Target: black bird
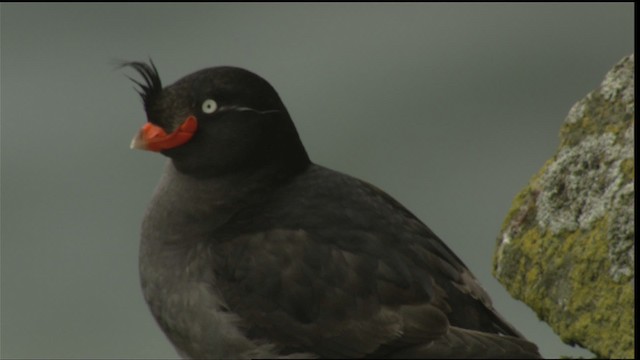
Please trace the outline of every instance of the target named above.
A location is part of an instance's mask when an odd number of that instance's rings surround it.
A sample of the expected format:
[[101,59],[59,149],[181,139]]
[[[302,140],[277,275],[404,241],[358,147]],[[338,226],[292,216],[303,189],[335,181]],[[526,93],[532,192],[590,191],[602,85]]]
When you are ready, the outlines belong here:
[[158,152],[170,158],[141,224],[140,273],[144,296],[156,321],[183,358],[427,358],[514,358],[539,357],[538,348],[498,314],[489,297],[462,261],[419,219],[384,192],[371,184],[310,162],[288,112],[273,87],[260,76],[241,68],[225,66],[202,69],[164,88],[153,62],[123,62],[137,71],[144,81],[138,82],[148,120],[130,147]]

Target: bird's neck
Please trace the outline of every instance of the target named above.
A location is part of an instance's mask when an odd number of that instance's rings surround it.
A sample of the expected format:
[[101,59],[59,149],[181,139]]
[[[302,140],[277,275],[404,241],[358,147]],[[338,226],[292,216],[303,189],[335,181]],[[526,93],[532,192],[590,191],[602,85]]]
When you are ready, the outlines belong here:
[[201,168],[194,172],[186,171],[173,159],[169,160],[166,170],[166,174],[172,178],[172,180],[182,183],[187,183],[194,188],[203,188],[204,190],[214,188],[223,188],[237,192],[251,191],[253,188],[258,187],[275,185],[304,171],[311,163],[304,148],[289,152],[284,151],[277,157],[266,163],[250,164],[244,167],[234,168],[231,172],[226,169],[222,170],[214,168],[210,171]]
[[304,171],[311,164],[307,161],[294,166],[280,166],[274,165],[255,168],[248,168],[238,172],[226,173],[215,176],[201,177],[183,173],[174,166],[173,162],[169,160],[153,199],[158,202],[160,207],[170,208],[175,217],[169,221],[180,221],[179,218],[189,219],[198,218],[208,219],[207,223],[211,231],[226,222],[229,217],[239,210],[269,195],[277,188]]

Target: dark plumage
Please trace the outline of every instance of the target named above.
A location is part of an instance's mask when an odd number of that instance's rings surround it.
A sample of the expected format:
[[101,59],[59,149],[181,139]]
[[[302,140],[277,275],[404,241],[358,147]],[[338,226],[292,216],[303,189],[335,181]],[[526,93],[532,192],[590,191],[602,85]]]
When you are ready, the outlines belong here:
[[141,88],[137,91],[142,98],[145,110],[149,108],[153,100],[159,97],[159,96],[162,91],[162,84],[157,69],[151,60],[150,60],[149,64],[138,62],[128,62],[120,63],[121,67],[129,66],[133,68],[143,77],[144,83],[142,83],[130,77],[127,77],[137,85]]
[[144,83],[138,83],[149,121],[132,143],[132,147],[162,152],[170,158],[143,220],[140,253],[140,272],[144,296],[157,322],[182,356],[193,358],[320,357],[369,357],[414,358],[437,357],[499,358],[540,357],[536,348],[494,310],[489,297],[463,263],[429,228],[389,195],[368,183],[310,162],[287,110],[270,84],[252,72],[234,67],[213,67],[196,72],[163,89],[154,64],[127,63],[142,75]]

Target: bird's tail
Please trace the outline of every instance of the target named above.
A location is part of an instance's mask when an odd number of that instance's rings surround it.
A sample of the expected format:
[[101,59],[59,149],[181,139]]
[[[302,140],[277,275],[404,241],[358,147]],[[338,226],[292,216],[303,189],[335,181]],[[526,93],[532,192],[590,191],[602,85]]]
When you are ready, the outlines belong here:
[[482,332],[455,327],[450,327],[448,333],[444,336],[427,344],[423,344],[401,349],[387,355],[391,358],[457,358],[480,359],[510,359],[541,358],[536,345],[524,339],[515,337]]

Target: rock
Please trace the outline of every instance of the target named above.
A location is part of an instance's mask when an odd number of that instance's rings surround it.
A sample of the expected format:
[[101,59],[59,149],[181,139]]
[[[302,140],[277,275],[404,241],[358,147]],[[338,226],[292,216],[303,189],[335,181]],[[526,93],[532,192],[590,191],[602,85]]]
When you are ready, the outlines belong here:
[[561,142],[557,152],[542,168],[516,197],[509,213],[503,224],[495,252],[493,274],[514,297],[525,302],[569,344],[578,344],[590,350],[599,357],[614,358],[634,358],[634,91],[634,55],[623,58],[606,76],[600,87],[575,104],[570,111],[560,132]]

